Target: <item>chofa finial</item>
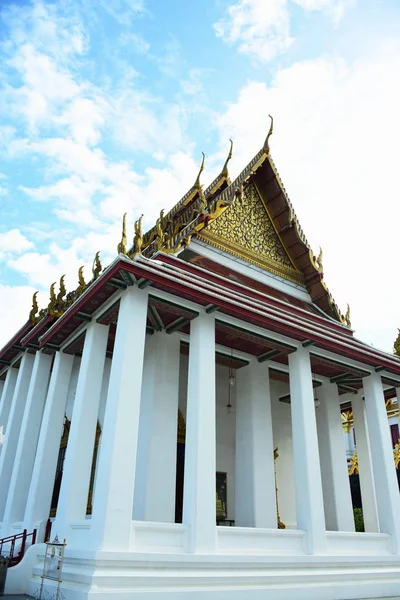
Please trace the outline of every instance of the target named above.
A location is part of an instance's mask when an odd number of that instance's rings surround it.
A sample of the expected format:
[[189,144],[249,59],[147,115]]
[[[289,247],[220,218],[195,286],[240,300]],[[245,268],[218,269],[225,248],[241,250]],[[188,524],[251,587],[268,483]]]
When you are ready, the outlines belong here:
[[127,252],[127,240],[126,225],[126,221],[127,213],[124,213],[123,218],[122,231],[122,235],[120,243],[118,245],[117,249],[118,253],[126,254]]
[[230,141],[230,148],[229,153],[223,167],[221,174],[223,177],[228,178],[229,175],[228,170],[228,164],[230,160],[232,157],[233,146],[233,142],[231,138]]
[[394,342],[394,346],[393,351],[395,355],[400,356],[400,329],[398,329],[398,334],[396,339]]
[[202,172],[204,169],[205,159],[205,155],[203,151],[202,154],[202,160],[199,172],[198,173],[194,186],[194,187],[199,188],[201,187],[200,181],[200,177]]
[[93,279],[96,280],[99,276],[101,272],[102,268],[101,262],[99,256],[101,251],[97,251],[99,252],[96,252],[92,266],[92,271]]
[[345,319],[345,323],[347,327],[351,328],[351,323],[350,308],[349,304],[347,304],[347,308],[346,313],[344,319]]
[[140,254],[142,253],[143,240],[142,223],[143,217],[144,215],[142,214],[139,219],[135,221],[134,226],[134,231],[135,231],[133,243],[134,247],[134,252]]
[[263,151],[268,155],[270,151],[269,144],[269,139],[273,133],[273,118],[270,114],[269,116],[271,120],[270,127],[270,128],[263,147]]
[[32,306],[31,310],[29,314],[29,320],[32,324],[35,320],[35,318],[39,311],[39,309],[37,299],[38,291],[37,291],[33,294],[32,299]]

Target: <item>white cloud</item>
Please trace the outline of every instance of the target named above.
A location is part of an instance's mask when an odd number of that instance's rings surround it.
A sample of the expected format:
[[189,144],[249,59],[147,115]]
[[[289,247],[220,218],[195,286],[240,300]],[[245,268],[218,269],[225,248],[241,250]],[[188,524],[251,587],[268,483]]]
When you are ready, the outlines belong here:
[[290,1],[296,4],[306,11],[322,11],[328,14],[336,24],[339,21],[348,7],[354,4],[355,0],[239,0],[228,8],[226,16],[213,25],[218,37],[228,44],[238,44],[238,51],[260,62],[267,62],[288,50],[294,40],[290,30]]
[[35,289],[28,286],[9,286],[0,284],[0,328],[2,340],[1,346],[5,344],[24,324],[28,319],[29,314],[31,307],[31,300]]
[[397,231],[399,222],[397,146],[400,135],[400,124],[397,115],[400,98],[400,88],[393,74],[400,71],[400,40],[387,40],[380,51],[351,63],[332,58],[301,62],[278,71],[270,87],[262,82],[250,82],[241,91],[236,102],[230,104],[218,120],[221,142],[232,136],[235,144],[231,173],[236,174],[262,145],[269,126],[268,112],[275,117],[274,135],[270,141],[273,157],[306,235],[316,252],[320,244],[324,251],[325,279],[343,310],[349,301],[352,309],[352,321],[358,335],[366,341],[390,350],[396,333],[400,284],[395,275],[398,269]]
[[27,250],[34,248],[34,244],[23,235],[19,229],[13,229],[4,233],[0,233],[0,258],[10,254],[14,255],[19,254]]

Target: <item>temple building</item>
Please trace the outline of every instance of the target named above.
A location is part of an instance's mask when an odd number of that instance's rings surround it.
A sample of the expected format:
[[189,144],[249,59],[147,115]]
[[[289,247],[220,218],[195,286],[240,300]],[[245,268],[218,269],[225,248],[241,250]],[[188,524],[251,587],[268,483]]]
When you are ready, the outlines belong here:
[[[229,179],[228,158],[220,174],[205,190],[200,182],[204,161],[194,185],[167,215],[162,211],[153,228],[143,234],[141,216],[134,225],[133,245],[128,244],[126,217],[116,259],[103,270],[97,253],[89,282],[80,268],[77,288],[68,294],[62,276],[58,289],[51,285],[49,306],[40,310],[34,297],[30,317],[0,352],[0,424],[3,428],[3,443],[0,447],[0,538],[36,530],[37,543],[30,547],[18,565],[8,569],[6,592],[35,594],[40,584],[50,517],[52,534],[67,541],[60,589],[66,600],[321,600],[339,600],[399,595],[400,585],[400,497],[386,403],[400,395],[400,357],[374,348],[357,339],[351,327],[349,307],[343,316],[324,282],[322,252],[316,257],[305,237],[270,154],[271,129],[262,148],[234,181]],[[355,437],[365,531],[356,533],[348,469],[354,450],[343,431],[346,409]]]

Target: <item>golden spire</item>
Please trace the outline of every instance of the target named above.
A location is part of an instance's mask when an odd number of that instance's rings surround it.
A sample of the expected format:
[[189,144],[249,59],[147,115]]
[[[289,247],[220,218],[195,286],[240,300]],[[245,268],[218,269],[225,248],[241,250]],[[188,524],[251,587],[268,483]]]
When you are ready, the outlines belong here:
[[102,269],[102,267],[99,256],[101,251],[97,251],[95,256],[92,267],[92,271],[93,279],[96,280],[100,274]]
[[135,233],[133,242],[134,248],[135,253],[141,254],[142,252],[143,238],[142,227],[143,213],[138,220],[134,222],[134,229]]
[[126,254],[127,250],[127,244],[126,223],[126,219],[127,213],[124,213],[123,218],[122,234],[121,241],[118,245],[117,249],[118,253]]
[[228,168],[228,164],[231,158],[232,158],[233,144],[233,142],[231,138],[230,141],[230,148],[229,153],[222,169],[221,174],[223,177],[227,178],[229,177]]
[[203,151],[202,153],[202,157],[203,155],[202,161],[199,172],[193,187],[197,188],[201,188],[200,179],[201,174],[204,169],[205,159],[205,155]]
[[350,308],[349,304],[347,304],[347,308],[346,313],[344,318],[345,322],[345,325],[350,328],[351,328],[350,310]]
[[57,296],[57,303],[63,302],[62,301],[66,293],[66,290],[64,282],[65,276],[65,274],[61,276],[59,284],[59,292]]
[[267,136],[263,146],[263,151],[268,155],[270,151],[269,144],[269,139],[273,133],[273,118],[270,114],[269,116],[271,120],[270,127],[270,128]]
[[33,294],[32,299],[32,306],[31,310],[29,314],[29,320],[31,323],[35,322],[35,318],[39,310],[37,299],[38,291],[37,291]]
[[400,356],[400,329],[398,329],[398,334],[396,339],[394,343],[394,346],[393,351],[395,355]]

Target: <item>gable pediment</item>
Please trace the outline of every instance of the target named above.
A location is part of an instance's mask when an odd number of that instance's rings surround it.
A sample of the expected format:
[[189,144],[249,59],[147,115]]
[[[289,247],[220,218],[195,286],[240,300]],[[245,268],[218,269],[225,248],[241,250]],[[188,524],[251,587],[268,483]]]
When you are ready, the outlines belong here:
[[241,196],[237,198],[226,208],[222,214],[210,223],[201,231],[199,238],[246,261],[258,266],[273,273],[297,283],[304,283],[303,275],[293,264],[285,247],[276,230],[265,205],[254,181],[251,181]]

